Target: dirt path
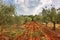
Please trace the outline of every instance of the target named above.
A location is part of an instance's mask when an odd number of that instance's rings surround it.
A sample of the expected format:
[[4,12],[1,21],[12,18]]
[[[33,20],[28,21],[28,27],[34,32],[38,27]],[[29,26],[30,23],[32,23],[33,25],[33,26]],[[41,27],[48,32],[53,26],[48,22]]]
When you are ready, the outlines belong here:
[[60,40],[60,36],[59,38],[55,32],[50,30],[46,27],[42,27],[42,30],[45,36],[48,40]]
[[[42,29],[43,35],[49,40],[60,40],[60,36],[58,36],[57,32],[59,32],[60,34],[60,30],[56,30],[55,32],[51,30],[48,30],[50,29],[46,27],[46,26],[34,21],[30,21],[32,22],[25,23],[23,26],[25,30],[26,28],[26,30],[21,37],[21,35],[16,35],[16,37],[10,40],[26,40],[24,39],[28,40],[26,39],[30,40],[34,40],[32,39],[36,40],[40,40],[41,38],[42,37],[38,36],[35,38],[31,35],[29,37],[30,38],[26,37],[26,34],[30,33],[31,34],[34,32],[34,31]],[[4,35],[0,35],[0,39],[1,40],[1,39],[4,40],[4,38],[7,40],[8,40]],[[29,29],[29,30],[28,31],[28,29]],[[10,38],[9,37],[9,39],[10,39]]]

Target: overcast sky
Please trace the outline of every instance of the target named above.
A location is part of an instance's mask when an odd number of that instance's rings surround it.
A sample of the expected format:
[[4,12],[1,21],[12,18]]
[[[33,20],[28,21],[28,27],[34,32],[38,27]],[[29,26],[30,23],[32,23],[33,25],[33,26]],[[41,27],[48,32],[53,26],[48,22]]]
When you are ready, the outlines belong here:
[[20,13],[20,15],[24,14],[22,15],[32,15],[39,14],[42,10],[43,7],[48,6],[46,7],[51,8],[50,4],[51,6],[51,4],[55,6],[55,8],[59,8],[60,6],[60,0],[4,0],[5,3],[10,3],[15,4],[16,8],[16,11],[19,16]]

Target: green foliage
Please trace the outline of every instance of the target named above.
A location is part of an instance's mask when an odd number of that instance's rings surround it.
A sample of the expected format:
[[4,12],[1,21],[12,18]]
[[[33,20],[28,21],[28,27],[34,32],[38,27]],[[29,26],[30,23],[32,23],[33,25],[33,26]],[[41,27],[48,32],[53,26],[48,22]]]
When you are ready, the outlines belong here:
[[2,3],[0,5],[0,25],[5,24],[10,24],[14,21],[12,21],[12,18],[13,20],[12,15],[14,15],[15,9],[14,11],[14,6],[13,5],[9,5],[9,6]]
[[47,11],[48,10],[44,9],[42,11],[42,22],[46,22],[45,23],[49,20],[47,20],[48,16],[47,18],[48,14],[47,16]]
[[41,22],[41,16],[39,15],[35,15],[34,17],[34,21]]
[[60,13],[56,13],[56,10],[53,6],[52,8],[48,10],[49,9],[43,9],[42,12],[42,21],[45,22],[50,22],[48,21],[54,22],[58,22],[60,19],[59,20],[60,16]]
[[56,17],[56,9],[53,7],[52,7],[49,15],[50,21],[53,21],[51,22],[56,21],[55,19]]
[[56,17],[56,22],[59,23],[60,23],[60,13],[58,13]]
[[59,19],[60,20],[59,16],[60,18],[60,14],[56,12],[56,10],[53,6],[52,8],[48,10],[49,9],[43,9],[42,12],[42,22],[45,22],[47,27],[47,24],[49,21],[53,23],[54,27],[53,28],[55,31],[55,23],[59,23],[58,22],[60,23]]

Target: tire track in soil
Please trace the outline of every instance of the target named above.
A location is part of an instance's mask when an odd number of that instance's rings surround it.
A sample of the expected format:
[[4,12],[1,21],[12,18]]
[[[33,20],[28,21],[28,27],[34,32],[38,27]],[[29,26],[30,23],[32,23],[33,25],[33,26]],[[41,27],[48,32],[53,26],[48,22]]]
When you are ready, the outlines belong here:
[[44,27],[46,26],[42,27],[42,30],[45,36],[48,40],[60,40],[60,39],[55,32],[50,30],[46,27]]
[[[34,21],[26,23],[24,27],[27,28],[29,27],[30,29],[34,30],[34,28],[37,29],[42,29],[44,36],[49,40],[60,40],[60,39],[57,35],[57,34],[50,30],[45,26],[42,26],[44,25],[37,23],[39,22],[32,22]],[[26,35],[24,38],[23,36],[21,37],[18,35],[16,39],[15,38],[11,40],[25,40],[26,39]],[[3,38],[5,37],[1,35],[0,34],[0,38],[4,39]],[[38,40],[39,39],[40,40],[40,38],[39,35],[36,40]],[[31,35],[30,40],[33,40]],[[33,39],[35,40],[35,38]],[[6,40],[7,40],[7,39],[6,38]],[[29,39],[28,38],[28,40],[29,40]]]

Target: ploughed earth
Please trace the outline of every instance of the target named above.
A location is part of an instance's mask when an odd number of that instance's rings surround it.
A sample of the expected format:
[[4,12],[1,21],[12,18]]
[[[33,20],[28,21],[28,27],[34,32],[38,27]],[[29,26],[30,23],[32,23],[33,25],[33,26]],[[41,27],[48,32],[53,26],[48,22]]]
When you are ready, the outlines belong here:
[[43,24],[33,21],[29,21],[31,22],[28,22],[22,25],[21,28],[21,29],[24,31],[19,34],[15,34],[15,36],[13,37],[7,36],[3,34],[0,33],[0,40],[60,40],[60,29],[56,29],[55,31],[51,30]]

